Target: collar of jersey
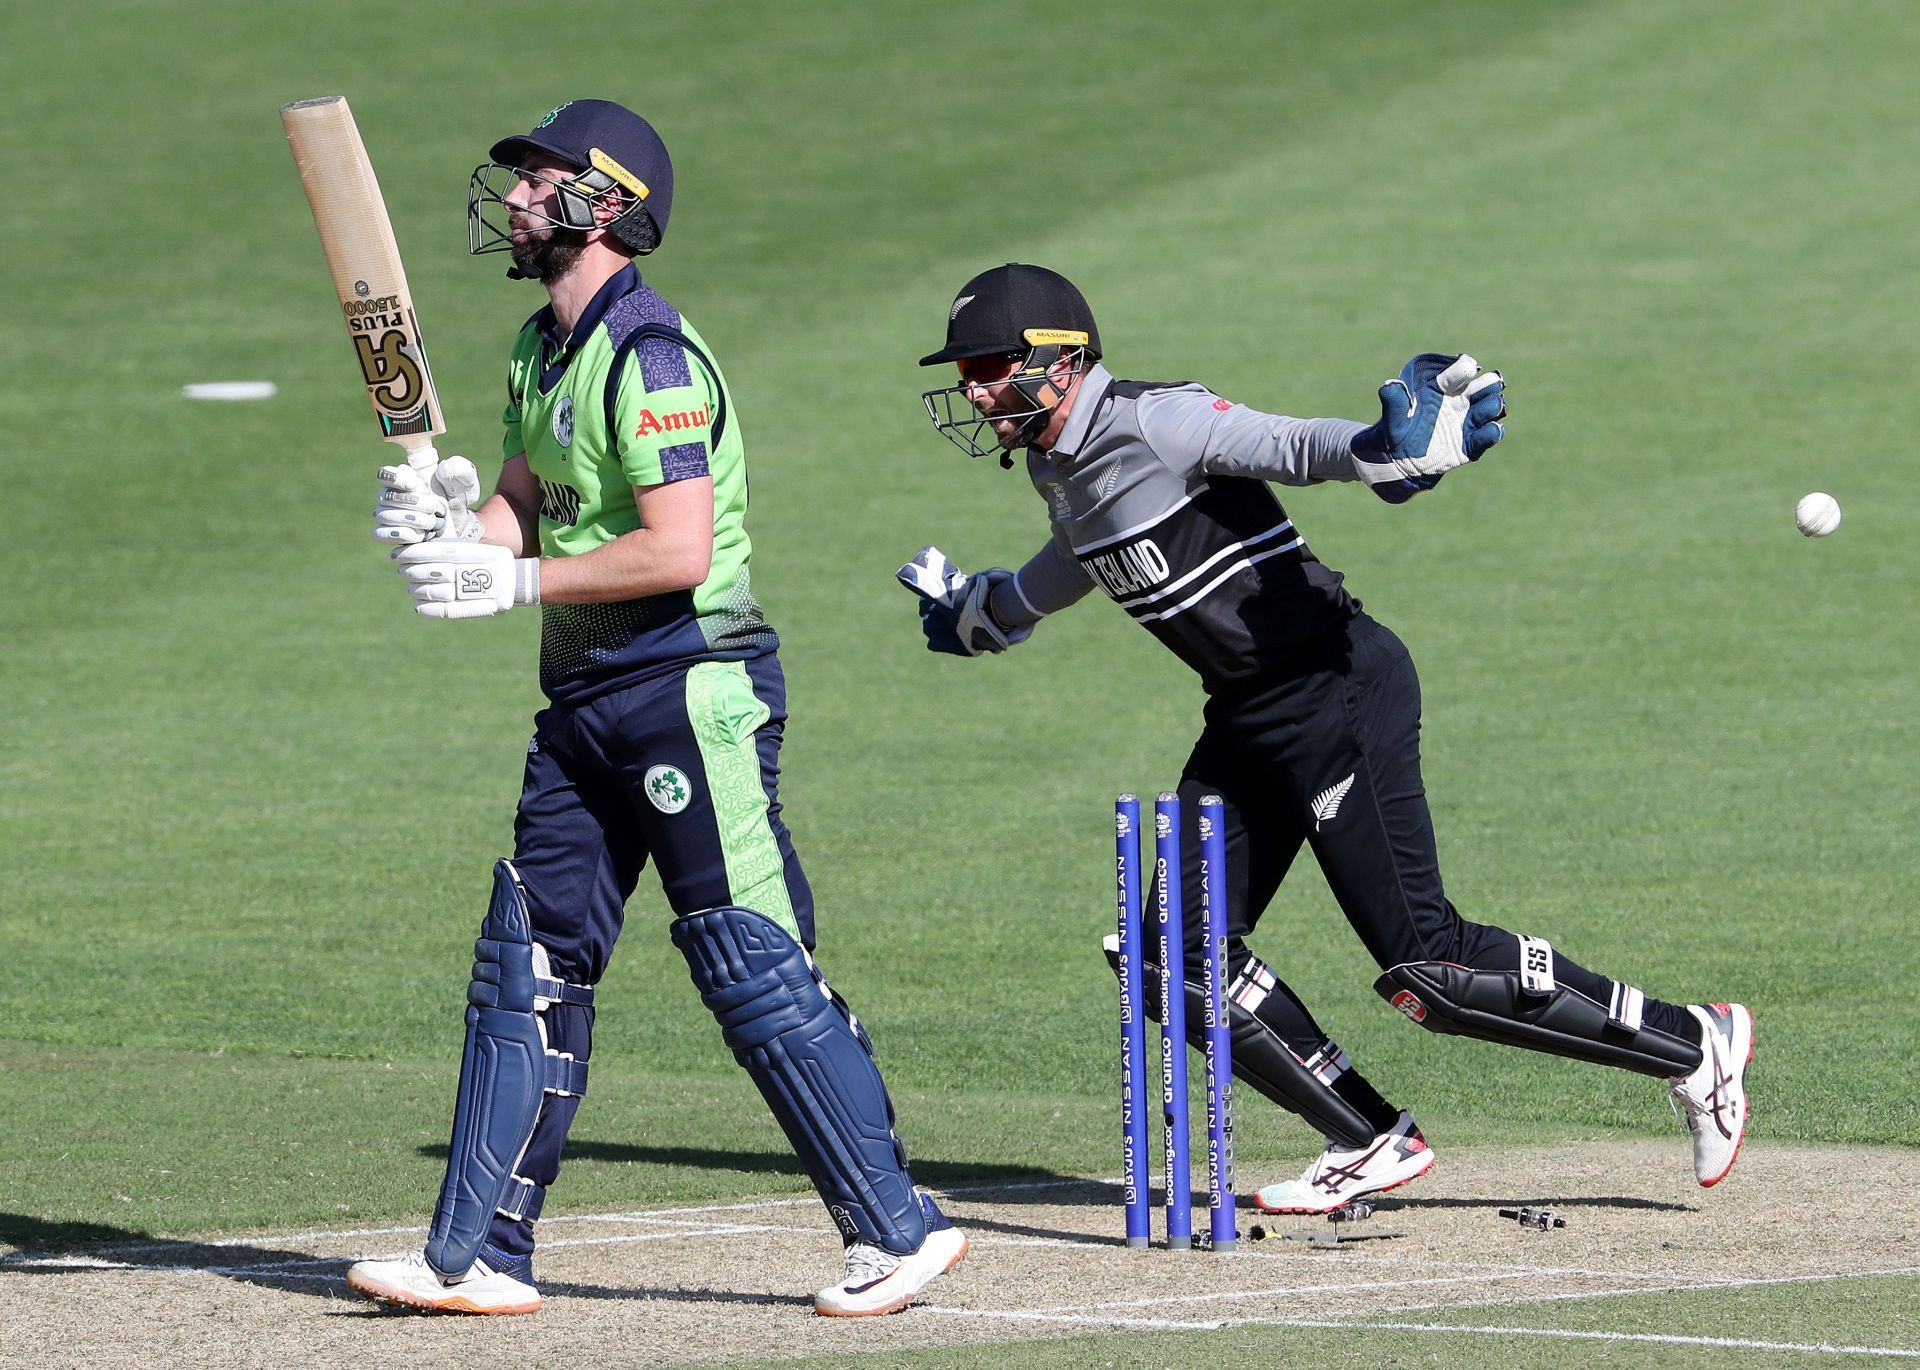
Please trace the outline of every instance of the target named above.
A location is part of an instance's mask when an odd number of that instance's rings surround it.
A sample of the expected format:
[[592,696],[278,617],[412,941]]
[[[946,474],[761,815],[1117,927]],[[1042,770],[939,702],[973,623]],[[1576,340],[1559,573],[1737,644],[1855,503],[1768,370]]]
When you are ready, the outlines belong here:
[[1084,442],[1094,417],[1113,381],[1111,374],[1100,364],[1096,362],[1081,381],[1065,426],[1051,450],[1054,455],[1075,456]]
[[630,263],[606,281],[589,302],[569,336],[563,339],[558,336],[557,323],[551,304],[539,311],[533,321],[541,340],[541,387],[543,394],[558,380],[576,347],[593,334],[607,311],[616,301],[640,287],[642,283],[637,267]]

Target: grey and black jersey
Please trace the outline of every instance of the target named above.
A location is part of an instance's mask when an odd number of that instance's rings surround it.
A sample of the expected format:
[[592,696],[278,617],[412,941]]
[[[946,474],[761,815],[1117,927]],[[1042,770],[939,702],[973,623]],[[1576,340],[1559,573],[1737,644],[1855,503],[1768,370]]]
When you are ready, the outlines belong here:
[[1342,586],[1342,576],[1315,558],[1269,485],[1356,479],[1350,441],[1365,425],[1337,419],[1299,419],[1268,414],[1228,401],[1198,383],[1120,381],[1096,365],[1082,381],[1062,435],[1051,450],[1028,449],[1028,472],[1050,509],[1053,538],[994,599],[996,615],[1028,623],[1099,588],[1197,672],[1210,692],[1236,689],[1264,677],[1291,673],[1314,644],[1336,638],[1360,605]]

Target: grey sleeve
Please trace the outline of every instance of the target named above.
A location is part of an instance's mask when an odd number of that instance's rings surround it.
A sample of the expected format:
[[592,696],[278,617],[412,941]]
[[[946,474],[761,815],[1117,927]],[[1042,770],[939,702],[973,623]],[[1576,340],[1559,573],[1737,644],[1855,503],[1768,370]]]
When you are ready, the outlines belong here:
[[1057,538],[1048,542],[1009,579],[994,588],[988,604],[994,618],[1008,629],[1036,624],[1042,617],[1074,604],[1094,588],[1092,580],[1074,557]]
[[1176,470],[1193,463],[1210,474],[1252,478],[1292,485],[1306,485],[1328,480],[1351,481],[1360,479],[1353,462],[1352,439],[1368,425],[1340,418],[1302,419],[1265,413],[1218,397],[1198,386],[1149,392],[1139,398],[1138,413],[1141,430],[1162,460]]

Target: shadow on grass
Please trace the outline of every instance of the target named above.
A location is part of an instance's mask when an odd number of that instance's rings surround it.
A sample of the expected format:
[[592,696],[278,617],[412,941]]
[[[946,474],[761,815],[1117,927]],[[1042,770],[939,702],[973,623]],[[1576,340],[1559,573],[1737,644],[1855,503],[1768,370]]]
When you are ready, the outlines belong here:
[[[811,1310],[814,1302],[809,1295],[762,1294],[691,1287],[619,1287],[561,1282],[541,1281],[541,1293],[581,1299],[666,1301],[682,1303],[722,1303],[761,1306],[789,1306]],[[822,1278],[838,1274],[823,1263]]]
[[1493,1208],[1522,1206],[1538,1208],[1610,1208],[1676,1212],[1697,1212],[1697,1205],[1625,1196],[1555,1196],[1517,1194],[1494,1198],[1459,1198],[1385,1197],[1367,1200],[1381,1213],[1432,1208]]
[[348,1261],[338,1258],[318,1259],[310,1253],[264,1247],[160,1238],[142,1231],[95,1223],[50,1221],[21,1214],[0,1212],[0,1240],[19,1249],[15,1254],[0,1256],[0,1276],[20,1274],[87,1276],[117,1270],[204,1272],[264,1288],[321,1298],[336,1298]]
[[[941,1192],[991,1191],[1003,1203],[1115,1203],[1118,1187],[1029,1165],[971,1161],[946,1161],[913,1156],[908,1163],[915,1181]],[[792,1153],[677,1146],[650,1146],[576,1139],[568,1141],[565,1153],[567,1163],[641,1164],[775,1176],[805,1182],[807,1173]],[[419,1155],[444,1162],[449,1152],[445,1143],[419,1146]]]

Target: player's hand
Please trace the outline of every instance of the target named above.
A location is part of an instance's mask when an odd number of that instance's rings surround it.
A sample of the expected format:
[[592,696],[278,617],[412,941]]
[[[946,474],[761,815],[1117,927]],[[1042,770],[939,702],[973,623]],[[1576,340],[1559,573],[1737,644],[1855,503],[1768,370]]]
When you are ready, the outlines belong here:
[[931,651],[974,657],[984,652],[999,653],[1031,636],[1033,625],[1007,629],[992,615],[989,602],[993,588],[1013,576],[1010,570],[994,568],[970,575],[957,569],[937,548],[928,546],[897,571],[896,577],[919,597],[923,631]]
[[373,535],[378,541],[409,546],[433,538],[478,542],[484,535],[484,525],[469,511],[479,500],[480,489],[477,471],[469,459],[455,455],[438,462],[427,476],[408,464],[382,467],[378,474],[380,489],[375,509]]
[[1420,354],[1408,362],[1397,377],[1383,384],[1378,393],[1382,408],[1381,421],[1357,435],[1352,443],[1357,471],[1376,493],[1391,503],[1401,502],[1419,491],[1432,488],[1447,471],[1476,460],[1501,439],[1506,411],[1503,379],[1498,371],[1482,372],[1472,355]]
[[416,613],[429,618],[456,619],[488,617],[504,613],[516,605],[539,603],[539,559],[516,559],[508,548],[492,544],[457,541],[441,538],[403,547],[394,554],[399,572],[411,595]]

